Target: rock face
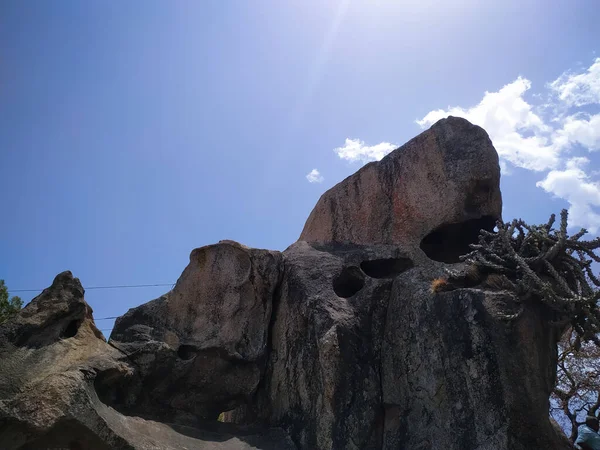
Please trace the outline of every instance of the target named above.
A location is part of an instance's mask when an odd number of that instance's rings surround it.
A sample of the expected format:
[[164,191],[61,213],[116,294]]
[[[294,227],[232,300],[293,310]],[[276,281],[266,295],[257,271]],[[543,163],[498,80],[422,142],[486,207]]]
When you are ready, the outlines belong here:
[[285,273],[273,328],[271,357],[267,371],[252,404],[230,413],[230,419],[241,424],[258,420],[264,424],[277,424],[288,430],[300,449],[434,449],[523,450],[531,448],[569,449],[548,418],[548,399],[554,384],[558,330],[548,326],[549,313],[533,305],[517,320],[504,320],[505,316],[515,312],[517,303],[511,293],[478,289],[464,289],[438,294],[430,292],[431,281],[444,274],[444,265],[434,262],[414,266],[402,251],[392,246],[362,247],[316,246],[300,241],[284,252]]
[[285,274],[272,330],[271,355],[268,368],[253,405],[234,412],[231,416],[234,421],[244,423],[256,418],[263,423],[277,423],[289,430],[300,449],[382,449],[384,414],[381,388],[382,344],[387,305],[394,278],[412,267],[412,262],[401,252],[393,247],[368,248],[314,247],[305,242],[298,242],[284,252]]
[[[424,266],[401,275],[395,280],[389,304],[383,342],[382,373],[383,402],[385,406],[384,448],[444,448],[425,442],[442,443],[446,448],[491,450],[496,449],[565,448],[548,417],[548,398],[554,386],[556,360],[556,345],[560,331],[549,326],[550,312],[537,305],[529,305],[518,319],[506,321],[505,317],[516,313],[519,304],[512,293],[469,289],[433,294],[429,290],[431,279],[440,274],[433,267]],[[407,349],[401,353],[393,350],[399,348]]]
[[[476,239],[480,228],[492,229],[501,212],[498,158],[486,132],[462,119],[448,117],[379,162],[368,165],[324,194],[308,219],[300,240],[283,252],[250,249],[229,240],[195,250],[174,289],[161,297],[131,310],[118,319],[108,344],[97,330],[78,281],[65,272],[10,323],[0,326],[0,449],[46,448],[50,444],[67,448],[118,449],[229,449],[392,450],[515,450],[572,448],[548,418],[549,398],[556,373],[558,329],[550,326],[550,315],[539,305],[529,303],[519,317],[510,317],[519,300],[512,293],[481,287],[432,294],[430,284],[448,270],[465,271],[458,259]],[[226,412],[226,424],[215,421],[220,412]]]

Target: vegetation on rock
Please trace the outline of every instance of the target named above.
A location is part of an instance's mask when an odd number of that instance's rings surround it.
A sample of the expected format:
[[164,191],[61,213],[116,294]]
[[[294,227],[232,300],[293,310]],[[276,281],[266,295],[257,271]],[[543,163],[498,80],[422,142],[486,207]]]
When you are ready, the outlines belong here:
[[[570,324],[576,335],[574,346],[579,349],[582,341],[592,341],[599,345],[598,333],[600,333],[600,311],[598,307],[600,280],[592,273],[592,264],[600,261],[600,257],[595,252],[600,246],[600,237],[589,241],[581,240],[588,230],[582,229],[570,237],[567,232],[568,211],[562,210],[559,228],[553,228],[556,220],[554,213],[546,224],[531,226],[519,218],[507,223],[497,222],[497,231],[492,232],[481,230],[478,243],[471,245],[471,252],[460,258],[471,265],[466,275],[450,275],[449,282],[457,287],[475,279],[473,273],[479,274],[478,282],[482,282],[486,277],[493,276],[496,281],[492,284],[514,291],[522,305],[529,301],[540,301],[556,313],[556,324],[565,326]],[[507,317],[507,319],[515,318],[520,313]]]
[[8,290],[5,284],[4,280],[0,280],[0,323],[3,323],[20,310],[22,306],[22,301],[19,296],[14,296],[10,299],[9,296]]
[[[478,244],[471,245],[472,252],[460,258],[469,264],[467,271],[461,274],[452,274],[446,279],[437,279],[432,282],[432,292],[440,292],[455,288],[482,285],[488,287],[513,291],[522,305],[529,301],[540,301],[554,311],[556,320],[552,325],[564,326],[566,330],[558,346],[558,358],[556,383],[551,398],[551,414],[559,421],[573,442],[577,438],[577,427],[583,423],[586,415],[596,415],[600,409],[600,312],[598,306],[600,281],[592,270],[593,262],[600,262],[600,258],[595,252],[600,246],[600,237],[589,241],[581,240],[587,232],[584,228],[570,237],[567,232],[568,220],[567,210],[562,210],[559,227],[554,229],[556,218],[554,214],[546,224],[530,226],[520,219],[507,223],[498,223],[496,232],[481,231]],[[518,317],[518,313],[505,318],[512,319]]]

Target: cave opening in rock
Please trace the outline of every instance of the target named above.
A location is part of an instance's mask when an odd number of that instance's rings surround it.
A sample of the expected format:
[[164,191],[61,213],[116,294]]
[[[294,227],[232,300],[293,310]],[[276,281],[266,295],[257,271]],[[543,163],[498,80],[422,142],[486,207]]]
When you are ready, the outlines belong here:
[[348,298],[353,296],[363,288],[365,282],[364,275],[358,267],[352,266],[343,269],[339,276],[336,277],[333,282],[333,289],[337,296],[344,298]]
[[402,257],[398,258],[391,258],[379,259],[363,261],[360,266],[364,273],[371,278],[392,278],[400,274],[413,267],[413,263],[411,259]]
[[124,381],[124,377],[122,373],[115,369],[108,369],[97,374],[97,375],[94,381],[94,387],[101,402],[118,410],[126,405],[128,396],[127,387]]
[[63,329],[60,335],[60,338],[65,339],[73,337],[77,334],[81,321],[77,320],[72,320],[74,321],[70,321],[68,325]]
[[177,351],[177,354],[180,359],[185,360],[190,360],[194,358],[197,354],[197,351],[195,347],[191,345],[187,345],[183,344],[185,345],[180,345]]
[[480,218],[468,220],[463,222],[451,224],[445,224],[437,228],[427,235],[421,242],[420,247],[430,259],[441,262],[448,263],[455,263],[460,262],[460,256],[468,254],[471,250],[470,245],[478,242],[480,230],[493,231],[496,221],[495,217],[489,216],[484,216]]

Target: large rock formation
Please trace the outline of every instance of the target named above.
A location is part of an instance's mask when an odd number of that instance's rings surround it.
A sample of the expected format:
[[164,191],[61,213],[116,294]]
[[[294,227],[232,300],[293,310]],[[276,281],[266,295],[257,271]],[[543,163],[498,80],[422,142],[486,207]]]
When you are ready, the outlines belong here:
[[[510,318],[518,299],[512,293],[480,286],[443,293],[430,292],[431,282],[450,268],[456,273],[465,269],[458,259],[476,239],[480,228],[491,230],[501,213],[498,157],[485,131],[460,118],[444,119],[378,163],[371,163],[324,194],[308,219],[300,240],[282,253],[247,248],[228,240],[192,251],[190,262],[172,291],[123,315],[117,322],[108,344],[97,330],[78,281],[63,273],[11,323],[0,327],[0,449],[38,448],[49,443],[71,448],[176,449],[230,448],[495,450],[570,449],[548,418],[548,398],[554,382],[558,329],[551,327],[544,306],[529,303],[521,316]],[[227,411],[225,424],[216,421],[217,414]]]

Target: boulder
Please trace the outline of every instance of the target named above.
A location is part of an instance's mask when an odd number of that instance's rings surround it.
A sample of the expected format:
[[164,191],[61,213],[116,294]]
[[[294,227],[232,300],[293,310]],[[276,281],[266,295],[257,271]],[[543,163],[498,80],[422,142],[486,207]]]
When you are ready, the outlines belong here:
[[223,241],[217,244],[196,249],[191,252],[190,262],[171,291],[157,299],[130,310],[116,321],[111,337],[111,344],[122,351],[138,369],[134,384],[127,387],[132,398],[121,398],[113,405],[145,416],[167,420],[199,417],[216,419],[219,414],[245,402],[257,387],[266,361],[267,337],[274,297],[282,272],[282,257],[279,252],[251,249],[232,241]]
[[482,228],[491,230],[501,216],[502,204],[499,186],[500,172],[498,156],[486,132],[462,118],[449,117],[439,121],[430,128],[377,162],[371,162],[323,194],[307,220],[299,240],[311,242],[369,245],[378,244],[397,244],[417,253],[420,247],[430,258],[453,263]]

